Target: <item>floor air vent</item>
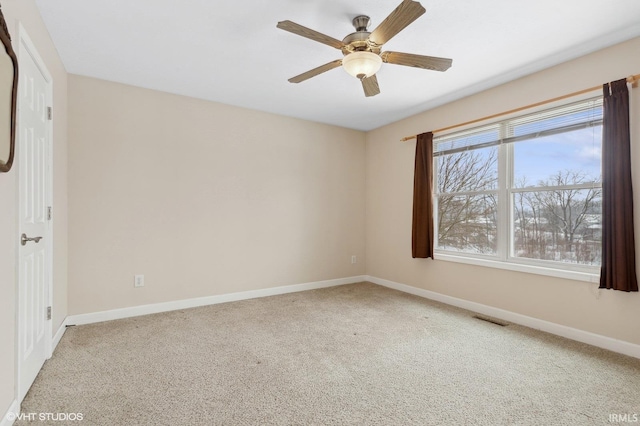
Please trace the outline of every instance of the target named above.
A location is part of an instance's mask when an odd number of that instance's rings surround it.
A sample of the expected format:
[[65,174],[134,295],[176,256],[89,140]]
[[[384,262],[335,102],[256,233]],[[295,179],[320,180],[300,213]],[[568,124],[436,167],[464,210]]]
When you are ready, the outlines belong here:
[[509,325],[509,323],[493,318],[478,315],[474,315],[473,318],[487,322],[498,325],[503,327]]

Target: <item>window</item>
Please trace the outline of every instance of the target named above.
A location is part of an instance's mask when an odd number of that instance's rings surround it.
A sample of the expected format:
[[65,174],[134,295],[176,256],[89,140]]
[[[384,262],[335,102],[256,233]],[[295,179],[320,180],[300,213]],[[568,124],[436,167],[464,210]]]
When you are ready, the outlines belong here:
[[602,98],[598,97],[552,109],[434,138],[436,254],[465,259],[497,261],[504,264],[523,265],[591,274],[598,272],[601,256],[601,164]]

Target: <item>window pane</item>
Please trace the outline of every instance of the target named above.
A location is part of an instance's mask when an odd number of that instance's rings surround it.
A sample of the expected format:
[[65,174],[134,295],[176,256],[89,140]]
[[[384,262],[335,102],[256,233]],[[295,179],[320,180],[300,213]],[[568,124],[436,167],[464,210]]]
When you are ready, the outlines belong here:
[[565,190],[521,192],[514,194],[513,229],[513,255],[519,257],[588,265],[600,265],[601,257],[601,188],[586,190]]
[[514,143],[514,187],[519,188],[530,186],[552,186],[583,183],[601,180],[601,151],[602,125],[593,127]]
[[480,254],[495,254],[497,245],[497,194],[485,194],[472,196],[462,196],[442,195],[438,197],[438,240],[435,246],[440,249]]
[[498,146],[479,149],[440,156],[436,157],[438,175],[437,180],[439,193],[451,193],[472,191],[489,190],[497,188],[497,168]]

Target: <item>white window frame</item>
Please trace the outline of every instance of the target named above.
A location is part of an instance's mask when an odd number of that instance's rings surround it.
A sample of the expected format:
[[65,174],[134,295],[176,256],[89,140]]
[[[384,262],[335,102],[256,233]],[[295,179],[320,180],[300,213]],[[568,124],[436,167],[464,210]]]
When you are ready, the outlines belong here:
[[[495,255],[489,255],[447,250],[437,248],[438,234],[439,197],[438,188],[438,157],[434,156],[433,162],[434,178],[434,228],[436,247],[434,247],[434,259],[475,265],[500,269],[530,273],[595,283],[599,282],[600,274],[600,266],[566,263],[513,256],[514,232],[513,214],[514,208],[514,194],[518,192],[524,192],[566,189],[589,189],[602,187],[602,182],[571,185],[546,187],[532,186],[521,188],[514,188],[513,181],[514,174],[513,163],[515,142],[497,145],[498,155],[497,163],[498,171],[498,185],[496,189],[447,193],[449,195],[480,195],[488,193],[497,193],[498,200],[497,207],[497,243]],[[501,139],[509,137],[506,133],[508,128],[507,123],[517,121],[519,117],[515,116],[493,123],[486,123],[466,131],[499,125]],[[439,135],[434,138],[434,145],[437,141],[438,137],[449,136],[458,132],[454,132],[444,135]],[[544,113],[544,109],[519,116],[521,117],[538,112]],[[598,96],[583,100],[595,100],[602,97]]]

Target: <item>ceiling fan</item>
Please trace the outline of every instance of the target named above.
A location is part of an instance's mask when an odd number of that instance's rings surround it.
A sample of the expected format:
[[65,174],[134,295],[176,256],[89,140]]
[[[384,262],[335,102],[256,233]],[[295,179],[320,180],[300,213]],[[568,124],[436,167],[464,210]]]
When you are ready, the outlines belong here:
[[348,35],[341,41],[288,20],[279,22],[276,27],[330,46],[342,51],[344,57],[318,67],[289,79],[290,83],[299,83],[335,68],[342,66],[347,72],[361,81],[366,97],[374,96],[380,93],[376,73],[380,68],[383,62],[388,63],[438,71],[445,71],[451,67],[452,59],[443,58],[388,51],[382,52],[380,47],[427,11],[418,1],[405,0],[372,32],[367,31],[370,20],[368,16],[362,15],[355,17],[352,22],[357,31]]

